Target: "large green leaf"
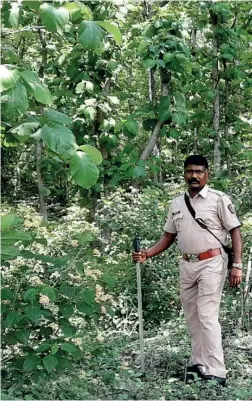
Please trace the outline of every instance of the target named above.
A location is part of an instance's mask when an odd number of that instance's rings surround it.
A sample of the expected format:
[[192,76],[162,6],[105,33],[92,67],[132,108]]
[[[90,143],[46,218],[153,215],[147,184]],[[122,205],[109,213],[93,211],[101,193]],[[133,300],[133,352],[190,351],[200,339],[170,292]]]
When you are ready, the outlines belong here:
[[43,364],[46,369],[48,373],[50,373],[54,370],[58,363],[58,361],[57,357],[50,355],[49,355],[43,358]]
[[29,320],[30,320],[36,324],[39,322],[42,313],[42,309],[41,311],[40,307],[27,306],[24,308],[25,314]]
[[34,92],[34,96],[37,101],[47,105],[49,105],[53,103],[51,94],[49,90],[40,80],[36,72],[25,70],[20,73],[21,76],[29,86]]
[[6,94],[8,97],[8,103],[4,105],[3,109],[7,116],[7,117],[11,119],[19,116],[25,113],[28,108],[29,104],[28,105],[27,92],[25,86],[19,82],[17,82],[13,87],[6,92]]
[[170,98],[167,96],[163,96],[160,101],[157,111],[158,113],[158,117],[160,121],[165,121],[169,118],[171,114],[170,109]]
[[29,289],[24,293],[23,297],[24,301],[29,301],[27,300],[31,301],[31,303],[37,299],[38,297],[39,289],[37,288],[31,288]]
[[97,179],[98,179],[99,171],[95,164],[93,159],[86,153],[77,151],[70,159],[70,172],[72,177],[81,187],[85,188],[89,188],[96,183]]
[[30,372],[36,369],[40,364],[41,360],[39,356],[35,355],[30,355],[25,359],[23,367],[24,371]]
[[83,145],[79,147],[79,149],[85,152],[91,156],[96,164],[98,165],[102,163],[102,156],[99,150],[96,148],[92,146],[87,144],[88,145]]
[[89,305],[93,304],[95,301],[95,291],[93,289],[87,288],[82,291],[81,296],[85,303]]
[[44,113],[48,120],[54,123],[63,125],[70,126],[72,123],[72,119],[68,116],[64,114],[53,109],[48,108],[44,108]]
[[109,292],[110,291],[114,289],[112,288],[114,288],[116,284],[116,280],[115,277],[109,274],[104,274],[102,277],[102,281],[107,284]]
[[134,120],[132,116],[128,116],[125,126],[126,126],[127,130],[131,132],[132,134],[136,135],[138,132],[138,124],[136,120],[135,119]]
[[85,49],[94,51],[97,50],[101,50],[103,46],[103,37],[104,35],[103,31],[100,26],[98,26],[95,22],[91,21],[84,21],[80,24],[79,29],[79,41]]
[[16,137],[20,136],[21,137],[28,137],[36,131],[40,125],[40,123],[35,121],[31,122],[27,121],[28,122],[24,122],[15,127],[14,127],[9,131],[13,134],[16,134],[15,138]]
[[46,29],[51,32],[56,32],[64,30],[65,26],[65,25],[69,23],[69,14],[66,8],[60,7],[61,8],[56,8],[46,3],[43,3],[40,7],[40,14],[43,25],[45,25]]
[[65,343],[61,345],[61,349],[65,351],[70,354],[74,355],[79,354],[79,348],[72,344],[68,343]]
[[122,43],[122,36],[119,28],[115,25],[109,22],[105,21],[96,21],[96,25],[97,24],[100,26],[113,36],[117,44],[121,45]]
[[13,246],[6,246],[8,247],[2,246],[1,251],[1,259],[4,260],[8,260],[15,259],[18,255],[19,257],[20,253],[19,249]]
[[64,9],[65,7],[68,11],[70,15],[71,21],[75,22],[78,21],[80,20],[78,19],[85,20],[92,20],[92,13],[90,9],[80,1],[72,1],[65,4],[64,5]]
[[22,317],[18,312],[14,311],[10,311],[7,315],[7,316],[4,322],[4,327],[9,328],[10,328],[16,324],[18,324],[22,319]]
[[14,293],[10,288],[6,287],[1,289],[1,300],[7,300],[12,301],[14,297]]
[[13,225],[15,220],[15,216],[11,214],[7,214],[9,215],[5,215],[1,216],[1,230],[3,230],[7,229]]
[[40,7],[41,2],[39,1],[41,0],[23,0],[22,2],[22,6],[23,5],[33,10],[38,11]]
[[44,125],[42,128],[41,137],[44,142],[48,147],[49,149],[65,158],[69,158],[74,153],[76,148],[78,147],[76,143],[74,135],[70,129],[64,126],[60,125],[55,125],[53,128],[48,125]]
[[15,85],[19,78],[19,73],[17,69],[14,69],[12,70],[8,68],[4,65],[1,65],[0,68],[0,92],[2,92],[9,89]]
[[27,345],[28,343],[29,338],[30,334],[30,331],[26,330],[27,329],[23,329],[21,330],[15,331],[15,336],[18,342],[22,344]]
[[147,68],[152,68],[156,65],[156,61],[155,59],[147,58],[148,59],[144,59],[143,62],[144,66]]
[[21,231],[5,231],[1,233],[1,243],[4,245],[14,245],[16,242],[21,241],[31,241],[32,239],[32,237],[28,234]]
[[61,305],[59,309],[61,313],[65,318],[69,318],[73,313],[74,310],[72,305],[70,304],[64,304],[66,305]]

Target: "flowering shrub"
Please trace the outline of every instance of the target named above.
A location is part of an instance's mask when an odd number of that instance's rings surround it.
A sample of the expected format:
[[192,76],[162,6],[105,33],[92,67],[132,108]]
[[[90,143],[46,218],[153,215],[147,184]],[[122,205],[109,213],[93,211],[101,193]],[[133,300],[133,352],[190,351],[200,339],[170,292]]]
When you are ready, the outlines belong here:
[[[98,269],[92,269],[97,253],[90,246],[91,242],[97,240],[97,229],[85,221],[85,211],[78,208],[70,208],[67,216],[63,218],[61,224],[51,223],[47,226],[41,225],[41,218],[33,211],[22,220],[11,214],[2,216],[2,240],[3,244],[2,253],[2,334],[3,364],[8,373],[17,377],[27,375],[34,380],[39,376],[44,377],[51,372],[70,369],[73,362],[83,356],[85,352],[84,339],[88,332],[98,342],[103,342],[104,338],[97,325],[100,317],[113,313],[113,298],[106,290],[111,278]],[[23,215],[21,206],[19,210],[19,216]]]

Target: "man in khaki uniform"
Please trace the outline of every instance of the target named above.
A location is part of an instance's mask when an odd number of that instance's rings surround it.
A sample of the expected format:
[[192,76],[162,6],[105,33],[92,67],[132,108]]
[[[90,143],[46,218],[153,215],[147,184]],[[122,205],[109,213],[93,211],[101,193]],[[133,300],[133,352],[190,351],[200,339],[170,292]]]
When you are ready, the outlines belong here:
[[[185,317],[192,340],[192,366],[187,367],[187,372],[196,372],[202,379],[209,380],[215,379],[220,385],[225,385],[226,372],[224,362],[221,335],[221,329],[218,319],[222,291],[227,272],[227,256],[218,240],[210,233],[196,222],[189,211],[183,194],[174,199],[171,203],[163,234],[155,245],[146,250],[142,250],[138,253],[133,253],[133,261],[141,262],[160,253],[169,248],[177,236],[179,249],[182,253],[182,258],[180,264],[180,280],[181,300]],[[227,233],[231,235],[233,250],[233,262],[229,278],[231,287],[239,285],[242,279],[242,241],[240,231],[240,222],[236,215],[233,205],[226,193],[209,188],[207,184],[208,176],[208,161],[201,155],[191,155],[184,161],[184,177],[188,187],[187,195],[192,206],[196,213],[196,218],[202,219],[209,229],[225,246],[227,242]],[[194,375],[188,373],[185,380],[193,379]]]

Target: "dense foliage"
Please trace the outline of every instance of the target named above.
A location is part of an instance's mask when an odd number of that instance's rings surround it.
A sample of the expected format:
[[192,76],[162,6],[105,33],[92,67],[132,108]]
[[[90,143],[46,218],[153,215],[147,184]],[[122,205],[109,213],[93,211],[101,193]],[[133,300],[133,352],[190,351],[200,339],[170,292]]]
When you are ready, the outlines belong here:
[[[252,216],[251,67],[251,14],[249,2],[213,1],[149,1],[113,0],[105,2],[63,0],[48,2],[18,0],[1,2],[2,61],[0,82],[2,109],[1,139],[3,198],[1,223],[2,237],[2,298],[3,398],[44,399],[222,399],[251,399],[251,372],[248,367],[251,349],[251,290]],[[139,231],[144,248],[156,241],[162,232],[169,204],[173,197],[184,190],[182,179],[184,158],[192,152],[207,155],[211,166],[210,185],[229,194],[243,223],[245,281],[240,289],[233,290],[225,286],[222,313],[225,352],[230,376],[230,388],[224,389],[203,385],[200,381],[189,387],[174,380],[171,375],[185,365],[190,352],[188,335],[183,321],[179,296],[177,264],[181,256],[174,245],[164,254],[146,263],[142,269],[143,304],[146,356],[146,381],[139,374],[139,360],[136,273],[130,257],[133,236]]]

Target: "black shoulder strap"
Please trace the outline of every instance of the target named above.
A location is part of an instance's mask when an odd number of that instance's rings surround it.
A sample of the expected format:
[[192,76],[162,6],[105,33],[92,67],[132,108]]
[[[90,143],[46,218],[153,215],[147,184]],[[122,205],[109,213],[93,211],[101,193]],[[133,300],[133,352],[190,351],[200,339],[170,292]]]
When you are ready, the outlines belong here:
[[219,241],[223,248],[225,248],[225,247],[219,239],[220,238],[216,237],[214,233],[212,233],[202,219],[196,218],[196,213],[190,202],[189,197],[188,197],[185,192],[184,197],[184,199],[187,207],[190,213],[195,220],[200,226],[201,228],[205,229],[213,236]]

